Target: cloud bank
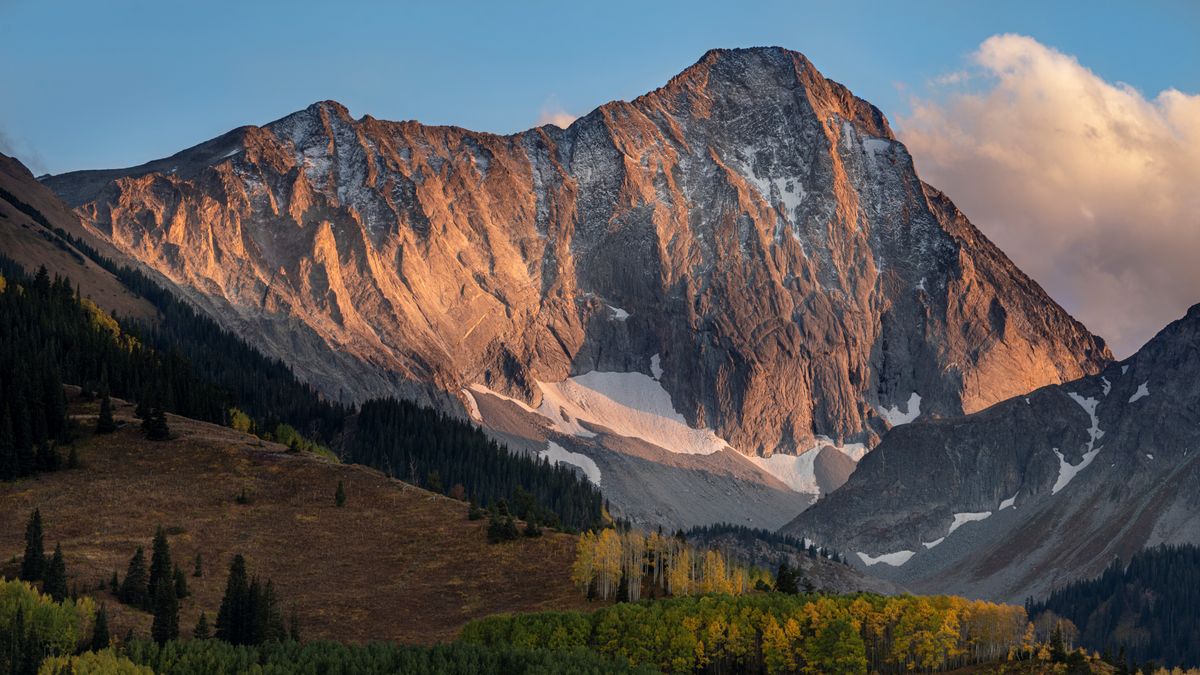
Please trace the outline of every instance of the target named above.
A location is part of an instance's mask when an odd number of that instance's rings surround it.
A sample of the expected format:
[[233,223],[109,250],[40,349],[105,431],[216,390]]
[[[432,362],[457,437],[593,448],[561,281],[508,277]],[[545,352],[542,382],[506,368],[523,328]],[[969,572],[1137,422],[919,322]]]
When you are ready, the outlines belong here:
[[536,125],[541,126],[547,124],[551,124],[565,129],[576,120],[578,116],[568,113],[557,101],[554,97],[550,97],[543,105],[539,113]]
[[1128,355],[1200,298],[1200,96],[1167,89],[1150,100],[1128,85],[1107,82],[1069,56],[1022,35],[999,35],[987,39],[971,57],[969,76],[961,70],[937,81],[929,97],[913,99],[912,114],[898,118],[899,136],[908,146],[924,179],[948,193],[969,218],[1057,300],[1093,331],[1107,339],[1119,358]]

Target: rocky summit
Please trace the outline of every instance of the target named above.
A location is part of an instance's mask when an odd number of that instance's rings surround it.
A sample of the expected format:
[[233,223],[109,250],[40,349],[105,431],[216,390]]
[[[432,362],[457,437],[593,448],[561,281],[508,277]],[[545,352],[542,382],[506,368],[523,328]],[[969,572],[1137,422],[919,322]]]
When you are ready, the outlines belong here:
[[80,214],[92,237],[114,245],[220,321],[333,397],[349,400],[401,394],[467,413],[514,446],[577,465],[605,490],[617,511],[641,522],[682,526],[726,520],[778,527],[823,492],[836,488],[889,428],[911,421],[972,413],[1021,393],[1098,373],[1112,361],[1108,349],[1021,272],[938,191],[922,182],[880,111],[822,75],[801,54],[777,48],[713,50],[663,87],[632,101],[608,102],[564,129],[547,125],[509,136],[352,116],[338,103],[323,102],[261,127],[243,127],[167,158],[128,169],[76,172],[43,179]]

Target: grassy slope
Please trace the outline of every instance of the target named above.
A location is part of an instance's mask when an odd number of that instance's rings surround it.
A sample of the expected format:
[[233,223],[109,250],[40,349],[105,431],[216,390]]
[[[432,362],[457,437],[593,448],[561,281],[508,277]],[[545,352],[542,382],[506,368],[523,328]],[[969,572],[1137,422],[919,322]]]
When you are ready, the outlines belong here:
[[[115,637],[135,625],[140,636],[148,635],[150,616],[119,605],[106,591],[90,591],[117,570],[123,578],[127,562],[139,544],[148,550],[156,526],[168,528],[173,557],[187,573],[193,595],[182,602],[181,630],[188,635],[202,609],[214,620],[229,563],[236,552],[246,555],[251,572],[273,578],[285,602],[284,613],[295,602],[305,638],[327,638],[350,641],[389,640],[420,644],[451,640],[468,620],[494,613],[586,607],[568,580],[575,539],[562,533],[497,545],[486,544],[485,521],[467,521],[467,505],[396,481],[364,467],[339,465],[313,456],[288,454],[284,448],[229,429],[168,415],[175,439],[161,444],[142,439],[130,405],[118,403],[115,417],[125,425],[112,436],[95,436],[77,441],[82,467],[0,486],[0,572],[15,577],[28,513],[40,506],[44,520],[48,553],[61,541],[72,583],[108,604]],[[86,429],[93,427],[97,405],[72,401],[72,410]],[[337,480],[344,480],[349,501],[342,509],[333,504]],[[196,552],[203,554],[204,577],[190,577]],[[253,496],[250,505],[238,505],[234,497],[244,488]]]

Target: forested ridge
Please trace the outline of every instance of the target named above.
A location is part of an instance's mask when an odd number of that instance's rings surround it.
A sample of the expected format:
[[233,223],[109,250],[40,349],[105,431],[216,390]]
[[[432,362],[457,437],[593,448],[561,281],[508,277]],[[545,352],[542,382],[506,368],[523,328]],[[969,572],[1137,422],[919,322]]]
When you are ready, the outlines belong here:
[[[91,391],[136,401],[142,406],[244,430],[301,449],[319,450],[326,444],[350,461],[366,464],[431,490],[489,505],[503,499],[511,501],[523,491],[533,494],[544,524],[579,529],[601,525],[603,506],[599,491],[572,471],[533,457],[514,455],[478,429],[426,407],[395,400],[367,401],[361,411],[321,398],[313,388],[299,381],[283,362],[265,356],[136,269],[115,264],[86,243],[53,226],[37,209],[6,193],[1,196],[51,230],[70,248],[80,251],[158,309],[159,320],[149,325],[106,314],[79,293],[66,278],[51,280],[43,269],[32,280],[18,263],[0,255],[0,271],[12,286],[33,291],[9,294],[0,319],[0,338],[5,338],[0,386],[13,428],[14,441],[7,444],[0,410],[0,479],[57,467],[55,444],[67,441],[60,384],[73,383]],[[343,434],[349,420],[354,420],[355,434]]]
[[512,454],[473,425],[411,402],[394,399],[383,399],[364,402],[353,421],[352,433],[347,434],[342,454],[347,460],[376,467],[395,477],[431,490],[448,494],[461,492],[479,504],[487,505],[503,500],[515,503],[522,492],[528,492],[546,514],[518,513],[528,521],[532,516],[545,523],[549,514],[554,514],[561,525],[575,530],[601,526],[603,503],[600,491],[565,465],[552,465],[542,457]]
[[1079,630],[1079,642],[1087,647],[1141,662],[1151,661],[1166,666],[1200,666],[1200,547],[1183,545],[1149,548],[1134,554],[1127,565],[1116,559],[1098,578],[1074,582],[1055,591],[1042,601],[1029,603],[1028,610],[1031,616],[1054,615],[1070,620]]

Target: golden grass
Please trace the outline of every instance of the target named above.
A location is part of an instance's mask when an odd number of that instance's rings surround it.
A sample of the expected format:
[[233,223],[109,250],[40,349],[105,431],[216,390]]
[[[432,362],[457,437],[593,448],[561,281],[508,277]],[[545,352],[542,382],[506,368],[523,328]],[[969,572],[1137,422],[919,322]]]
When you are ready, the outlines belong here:
[[[172,554],[188,576],[192,596],[181,602],[181,631],[188,636],[202,610],[215,620],[229,563],[237,552],[246,556],[251,573],[273,579],[284,601],[285,616],[295,603],[305,639],[325,638],[356,642],[384,640],[423,644],[451,640],[468,620],[494,613],[587,607],[568,579],[576,538],[561,533],[496,545],[486,543],[486,521],[467,521],[465,504],[388,478],[366,467],[341,465],[315,456],[288,454],[285,448],[226,428],[168,415],[175,440],[158,443],[143,439],[129,405],[115,401],[116,418],[125,425],[111,436],[93,436],[77,441],[82,467],[0,485],[0,571],[14,577],[23,547],[24,524],[34,506],[42,509],[48,553],[61,541],[71,582],[108,606],[113,635],[120,636],[132,625],[141,637],[148,635],[150,615],[119,605],[107,592],[93,590],[116,571],[123,577],[128,560],[140,544],[148,557],[155,527],[168,528]],[[72,404],[72,410],[88,430],[94,423],[97,404]],[[348,500],[342,509],[333,504],[337,480],[344,480]],[[203,555],[204,577],[191,577],[195,553]],[[251,497],[251,504],[237,504],[234,499],[244,487]]]

